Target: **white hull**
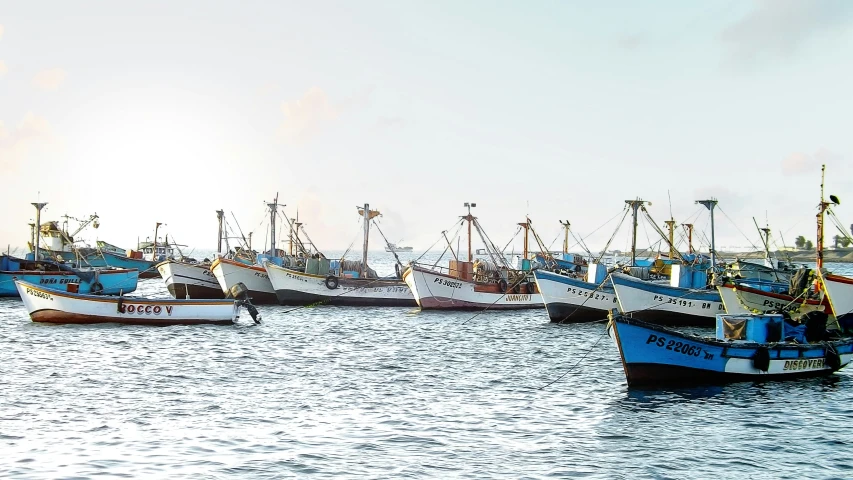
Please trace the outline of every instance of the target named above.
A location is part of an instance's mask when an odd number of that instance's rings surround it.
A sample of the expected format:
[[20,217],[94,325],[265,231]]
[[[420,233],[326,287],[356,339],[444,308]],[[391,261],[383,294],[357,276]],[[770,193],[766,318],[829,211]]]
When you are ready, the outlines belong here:
[[26,282],[16,281],[16,285],[32,320],[36,322],[59,323],[119,323],[143,325],[178,325],[211,323],[216,324],[230,324],[238,319],[238,307],[234,301],[218,300],[196,300],[150,299],[127,297],[112,297],[76,294],[46,289]]
[[231,287],[239,283],[243,283],[249,291],[249,296],[255,304],[269,303],[267,304],[278,303],[268,275],[263,267],[255,265],[246,265],[229,259],[218,259],[211,265],[211,270],[225,295],[230,292]]
[[833,311],[838,319],[845,317],[850,318],[853,314],[853,279],[836,275],[823,275],[823,283]]
[[672,325],[692,325],[713,327],[716,323],[716,314],[725,312],[725,308],[718,292],[711,290],[699,290],[674,287],[646,282],[623,274],[613,273],[611,278],[618,300],[619,310],[635,318],[654,323]]
[[538,290],[547,309],[550,319],[555,322],[570,323],[601,320],[606,319],[609,312],[618,307],[616,295],[612,288],[586,282],[578,279],[574,279],[550,272],[535,270],[534,274]]
[[419,306],[423,309],[488,309],[493,310],[543,308],[542,296],[538,293],[503,293],[483,292],[475,290],[475,283],[462,280],[415,266],[406,270],[402,277],[411,290]]
[[327,276],[313,275],[287,269],[268,262],[263,263],[280,305],[307,305],[317,303],[339,305],[370,306],[406,306],[413,307],[417,305],[410,289],[404,282],[392,279],[358,279],[336,278],[336,282],[330,280],[328,285],[336,287],[330,289],[327,285]]
[[167,261],[157,265],[157,269],[170,293],[176,298],[224,298],[224,294],[217,279],[207,266],[197,265],[173,261]]
[[824,305],[815,300],[808,300],[805,306],[800,298],[794,302],[792,297],[786,295],[774,294],[740,286],[727,285],[717,287],[727,314],[748,313],[764,313],[774,311],[795,311],[801,313],[817,310],[824,310]]

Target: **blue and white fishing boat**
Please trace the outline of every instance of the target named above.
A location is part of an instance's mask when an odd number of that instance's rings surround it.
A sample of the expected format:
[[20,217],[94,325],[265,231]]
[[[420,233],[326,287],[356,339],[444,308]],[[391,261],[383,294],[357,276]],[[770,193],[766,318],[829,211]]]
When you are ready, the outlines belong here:
[[617,299],[613,287],[604,281],[607,275],[606,266],[599,264],[590,264],[588,272],[590,280],[598,279],[599,281],[587,281],[569,276],[565,274],[552,272],[539,269],[533,271],[538,291],[541,295],[551,321],[561,323],[576,323],[602,320],[606,318],[610,310],[617,307]]
[[2,255],[0,259],[0,296],[18,297],[19,295],[14,283],[16,279],[50,289],[92,294],[115,295],[132,292],[137,288],[139,270],[129,269],[80,269],[67,266],[57,262],[41,261],[33,261]]
[[[620,311],[635,318],[659,324],[670,326],[683,325],[713,327],[716,315],[726,312],[719,292],[715,289],[678,287],[641,280],[625,274],[611,273],[610,279],[616,294]],[[674,265],[674,272],[682,266]],[[673,279],[679,278],[678,274],[674,273]]]
[[621,357],[627,381],[629,387],[645,387],[745,381],[781,380],[828,375],[846,366],[853,358],[853,337],[835,337],[827,331],[827,316],[821,312],[814,312],[803,324],[795,324],[777,314],[716,315],[716,337],[711,338],[687,334],[612,312],[607,332],[614,338]]

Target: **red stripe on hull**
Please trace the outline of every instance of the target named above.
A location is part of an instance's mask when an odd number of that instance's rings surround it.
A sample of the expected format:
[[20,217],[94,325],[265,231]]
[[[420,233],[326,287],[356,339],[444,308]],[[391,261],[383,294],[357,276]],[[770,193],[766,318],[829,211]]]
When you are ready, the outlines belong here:
[[192,325],[205,324],[228,325],[234,324],[231,319],[224,320],[220,319],[215,320],[166,318],[162,319],[146,319],[127,317],[123,318],[105,317],[77,314],[68,313],[56,310],[40,310],[30,314],[32,321],[43,323],[66,324],[86,324],[115,323],[133,325],[167,326],[176,325]]

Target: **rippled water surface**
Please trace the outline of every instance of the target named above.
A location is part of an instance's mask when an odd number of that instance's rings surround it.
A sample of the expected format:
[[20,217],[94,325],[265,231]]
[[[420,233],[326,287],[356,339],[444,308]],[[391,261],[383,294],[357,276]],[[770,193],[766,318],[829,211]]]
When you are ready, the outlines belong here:
[[[64,326],[32,324],[18,299],[0,300],[0,478],[118,477],[203,478],[363,477],[368,478],[583,478],[853,478],[853,394],[853,371],[807,381],[629,392],[616,350],[600,324],[551,325],[543,309],[519,312],[452,313],[393,308],[311,308],[259,307],[265,321],[259,326],[138,327],[113,325]],[[142,281],[137,294],[167,296],[160,279]]]

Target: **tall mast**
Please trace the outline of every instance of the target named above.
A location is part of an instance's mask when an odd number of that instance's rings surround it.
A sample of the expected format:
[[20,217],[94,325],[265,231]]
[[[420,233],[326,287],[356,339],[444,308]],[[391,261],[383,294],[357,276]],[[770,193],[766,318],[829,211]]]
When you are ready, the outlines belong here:
[[223,230],[224,210],[216,210],[217,217],[218,223],[218,231],[217,252],[222,254],[222,244]]
[[710,212],[711,234],[711,246],[710,251],[712,267],[716,273],[716,257],[715,238],[714,215],[714,209],[718,202],[717,200],[713,198],[709,200],[702,200],[696,201],[697,204],[701,204],[708,208]]
[[570,223],[567,219],[564,223],[564,221],[560,220],[560,224],[564,227],[564,234],[563,249],[562,249],[564,254],[568,253],[568,239],[569,233]]
[[152,260],[156,261],[158,259],[157,254],[157,237],[159,226],[163,223],[157,222],[155,226],[155,231],[154,235],[153,248]]
[[528,255],[528,234],[530,226],[530,221],[527,217],[526,222],[517,224],[524,229],[523,254],[523,258],[527,259]]
[[365,202],[363,211],[364,223],[364,239],[363,246],[362,269],[362,278],[367,278],[367,256],[368,252],[369,232],[369,227],[370,215],[369,204]]
[[683,226],[687,229],[688,235],[688,253],[693,255],[694,251],[692,243],[693,225],[694,224],[684,224],[681,226]]
[[37,210],[35,231],[34,254],[34,259],[37,260],[39,259],[39,255],[40,225],[41,227],[40,216],[41,211],[47,204],[47,202],[43,202],[39,203],[31,203]]
[[638,198],[635,200],[628,200],[624,201],[632,208],[632,239],[631,262],[631,267],[636,266],[636,240],[638,221],[638,209],[643,205],[650,202],[642,201],[644,200]]
[[276,235],[276,227],[275,225],[277,213],[278,199],[278,192],[277,192],[274,200],[272,203],[268,203],[267,205],[270,211],[270,256],[277,256],[276,245],[275,241]]
[[821,199],[819,209],[817,216],[817,238],[816,261],[816,266],[819,271],[823,266],[823,256],[824,236],[823,213],[830,204],[824,200],[824,189],[825,167],[825,163],[821,169]]
[[468,222],[468,262],[473,262],[472,241],[472,228],[471,230],[473,220],[476,218],[471,215],[471,208],[476,207],[476,203],[470,202],[465,202],[464,206],[468,208],[468,214],[462,218]]
[[669,254],[669,258],[675,258],[676,254],[674,243],[674,232],[676,224],[675,220],[671,218],[671,219],[665,222],[667,226],[669,235],[669,247],[670,245]]

